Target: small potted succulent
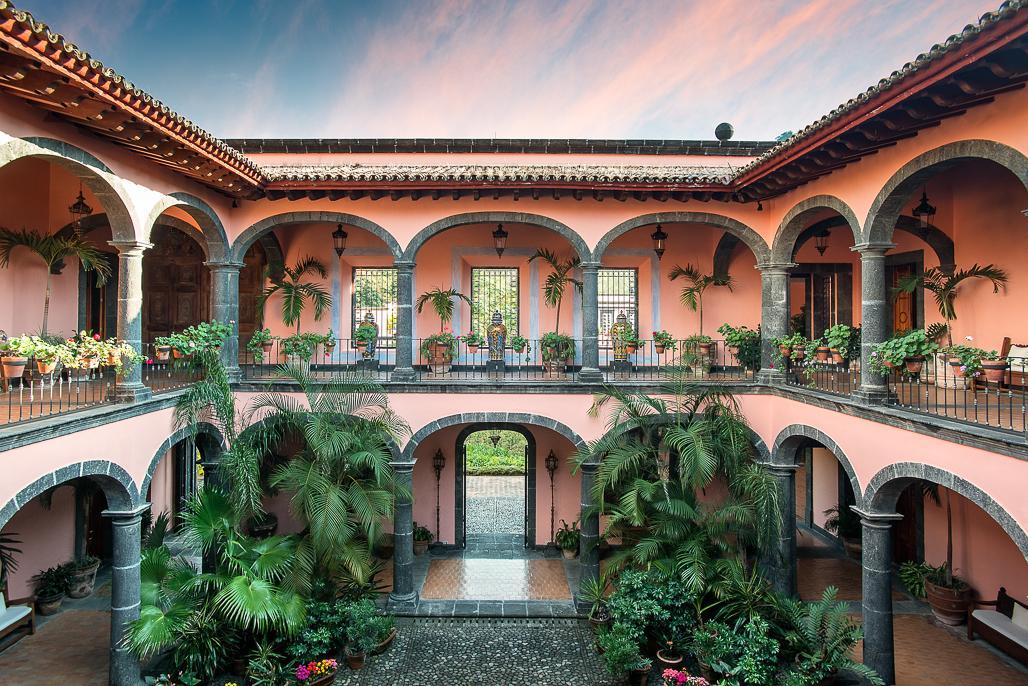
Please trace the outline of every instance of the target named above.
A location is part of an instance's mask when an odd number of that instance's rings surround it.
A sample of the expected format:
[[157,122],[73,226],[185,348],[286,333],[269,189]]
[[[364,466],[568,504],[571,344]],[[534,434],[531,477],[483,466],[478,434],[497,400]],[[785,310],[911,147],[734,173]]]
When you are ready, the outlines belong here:
[[667,351],[673,351],[676,347],[676,342],[673,336],[665,330],[653,331],[653,341],[655,353],[659,355],[663,354]]
[[[303,684],[309,686],[327,686],[334,683],[338,669],[338,662],[334,659],[327,658],[319,660],[297,665],[295,672],[296,683]],[[363,655],[360,662],[363,667]]]
[[515,335],[509,340],[513,351],[518,354],[522,354],[530,351],[531,349],[527,339],[519,335]]
[[464,342],[467,347],[469,353],[473,355],[476,354],[481,346],[485,345],[485,339],[479,334],[471,330],[470,332],[460,337],[460,340]]
[[851,339],[853,335],[853,330],[850,326],[843,324],[837,324],[832,326],[824,332],[824,337],[830,350],[833,362],[838,365],[842,364],[846,361]]
[[71,571],[68,565],[55,566],[42,571],[33,578],[35,590],[35,598],[38,611],[41,615],[53,615],[59,611],[62,603],[68,592]]
[[561,526],[554,534],[555,542],[562,552],[564,559],[570,560],[575,558],[578,554],[580,539],[580,531],[577,520],[569,525],[566,521],[562,519]]
[[92,594],[95,584],[96,575],[101,562],[99,558],[90,555],[86,555],[70,563],[70,570],[67,595],[72,598],[84,598]]
[[259,363],[263,362],[264,356],[271,353],[274,343],[274,338],[268,328],[254,330],[254,332],[247,344],[247,350],[253,354],[255,361]]
[[362,322],[356,329],[354,333],[354,344],[360,355],[365,356],[367,351],[377,336],[377,329],[372,323],[366,322]]
[[413,527],[413,546],[415,555],[422,555],[426,553],[429,545],[433,540],[434,536],[427,527],[421,526],[414,522]]

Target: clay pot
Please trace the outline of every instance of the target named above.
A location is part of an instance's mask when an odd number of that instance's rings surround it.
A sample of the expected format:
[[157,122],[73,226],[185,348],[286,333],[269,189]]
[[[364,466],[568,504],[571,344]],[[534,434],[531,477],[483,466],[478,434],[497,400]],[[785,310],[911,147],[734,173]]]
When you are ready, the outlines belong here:
[[1,359],[4,377],[10,380],[20,379],[23,375],[28,361],[26,357],[5,357]]
[[652,664],[647,664],[645,667],[631,670],[629,673],[628,683],[634,686],[645,686],[648,682],[649,674],[652,668]]
[[816,359],[821,362],[827,362],[831,355],[831,350],[828,346],[824,346],[816,348]]
[[[335,683],[337,672],[331,674],[322,676],[309,682],[309,686],[328,686],[331,684]],[[360,669],[363,665],[363,654],[362,654],[361,663],[362,665],[353,669]]]
[[793,359],[797,360],[801,360],[805,358],[805,349],[802,348],[798,348],[793,351],[793,356],[792,354]]
[[655,344],[654,347],[655,353],[659,355],[664,354],[665,350],[665,346],[663,345]]
[[919,374],[922,370],[925,359],[923,355],[909,357],[904,359],[904,364],[907,372],[914,374]]
[[274,346],[274,341],[267,341],[262,343],[261,342],[261,346],[264,354],[269,354]]
[[626,344],[626,353],[629,354],[634,354],[637,350],[638,349],[637,345],[633,344]]
[[513,348],[512,349],[515,353],[520,354],[524,353],[525,349],[525,346],[522,346]]
[[683,657],[665,649],[661,649],[656,652],[657,659],[661,664],[661,670],[670,669],[678,669],[683,661]]
[[374,655],[378,655],[383,653],[388,649],[395,639],[397,635],[397,628],[393,627],[388,635],[376,645],[371,654]]
[[53,596],[36,596],[36,602],[37,610],[40,615],[50,616],[58,613],[65,596],[64,592]]
[[428,549],[429,541],[414,541],[413,545],[414,555],[422,555],[426,553]]
[[562,555],[565,560],[571,560],[576,557],[578,552],[577,549],[561,549]]
[[[156,347],[156,356],[157,360],[162,361],[168,361],[170,358],[172,350],[171,346],[164,345]],[[267,352],[270,348],[270,343],[269,346],[265,351]]]
[[791,346],[784,345],[780,345],[779,348],[780,352],[783,357],[789,357],[792,350]]
[[119,356],[114,353],[108,353],[107,358],[107,366],[116,366],[119,361]]
[[37,359],[36,362],[37,369],[40,374],[45,375],[52,373],[56,367],[56,361],[52,362],[46,363]]
[[959,358],[950,358],[948,362],[951,372],[954,377],[961,378],[964,376],[964,372],[961,369],[961,362]]
[[958,589],[945,588],[926,581],[925,586],[927,600],[932,610],[933,615],[942,623],[952,626],[963,624],[967,618],[967,612],[973,601],[973,591],[968,585]]
[[830,349],[832,360],[834,364],[840,365],[844,363],[845,359],[842,353],[834,349]]
[[363,354],[366,350],[368,346],[368,343],[364,341],[357,341],[355,344],[356,349]]
[[711,353],[712,344],[708,343],[698,343],[698,349],[700,356],[709,357]]
[[733,356],[737,356],[739,352],[740,348],[739,346],[735,345],[731,345],[730,347],[729,345],[729,350]]
[[99,560],[93,564],[86,567],[75,569],[72,572],[67,595],[72,598],[84,598],[92,594],[95,584],[95,578],[100,564]]
[[[365,661],[365,653],[361,652],[351,653],[348,648],[345,652],[345,657],[347,664],[351,670],[359,670],[363,668]],[[333,683],[335,675],[333,673],[331,681],[322,682],[325,684]],[[313,682],[317,684],[321,682]]]
[[177,359],[182,359],[184,356],[183,352],[176,348],[172,348],[171,352],[174,359],[179,360]]
[[477,353],[479,349],[480,345],[474,345],[468,344],[467,348],[469,353],[473,355]]
[[1008,364],[1005,360],[986,360],[982,359],[982,364],[984,375],[987,381],[998,384],[1003,382]]

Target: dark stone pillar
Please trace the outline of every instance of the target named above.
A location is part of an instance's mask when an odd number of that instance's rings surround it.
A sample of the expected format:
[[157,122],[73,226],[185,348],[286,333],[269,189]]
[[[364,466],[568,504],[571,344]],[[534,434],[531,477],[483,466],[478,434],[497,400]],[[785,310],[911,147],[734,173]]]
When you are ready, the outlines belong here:
[[773,588],[778,591],[789,596],[795,596],[797,591],[797,562],[795,504],[795,474],[798,467],[794,465],[766,465],[767,469],[775,478],[778,484],[781,512],[781,529],[776,549],[771,551],[772,558],[767,566]]
[[406,494],[397,494],[395,501],[393,534],[394,538],[394,561],[393,590],[390,595],[390,600],[396,602],[413,602],[417,600],[418,594],[414,586],[414,569],[412,502],[413,496],[413,470],[415,462],[390,462],[395,474],[395,483],[398,489],[406,490]]
[[238,322],[239,300],[239,273],[244,264],[231,262],[206,262],[211,274],[210,310],[212,318],[231,327],[231,331],[221,351],[221,359],[230,382],[238,381],[241,376],[239,365],[239,331]]
[[901,515],[865,512],[852,508],[861,517],[862,529],[862,608],[864,637],[863,650],[863,663],[878,673],[886,684],[895,684],[895,663],[893,629],[892,577],[892,523],[901,519]]
[[397,270],[397,295],[398,305],[396,327],[396,350],[395,367],[391,376],[393,381],[412,381],[415,377],[413,366],[413,306],[414,302],[413,283],[414,262],[396,261],[395,266]]
[[[141,241],[111,241],[108,243],[119,251],[119,262],[117,310],[117,336],[119,340],[129,344],[136,350],[142,353],[142,261],[143,252],[152,245]],[[113,394],[117,402],[130,402],[144,400],[151,396],[151,390],[142,383],[141,365],[137,364],[123,374],[119,374]]]
[[147,504],[129,511],[104,511],[103,516],[111,518],[113,538],[109,683],[113,686],[138,686],[141,682],[141,663],[122,643],[128,624],[139,617],[140,607],[140,559],[141,514],[149,508]]
[[789,290],[789,272],[795,265],[791,263],[783,264],[766,264],[757,265],[761,272],[761,366],[757,379],[763,383],[773,383],[785,381],[784,369],[771,367],[774,359],[771,340],[788,334],[790,317]]
[[599,383],[603,381],[603,377],[599,367],[598,334],[598,272],[600,265],[596,263],[583,263],[581,267],[583,283],[582,312],[582,366],[579,376],[580,381],[586,383]]
[[885,271],[885,253],[895,245],[889,243],[863,244],[853,247],[861,256],[862,311],[861,316],[861,385],[854,395],[868,404],[882,403],[888,396],[888,389],[884,378],[873,373],[869,363],[870,357],[875,347],[887,339],[889,328],[889,307]]
[[[593,489],[598,463],[584,463],[581,467],[580,536],[580,553],[579,557],[580,573],[580,582],[593,578],[598,578],[600,573],[599,564],[599,517],[592,509],[595,504]],[[579,603],[579,609],[589,608]]]

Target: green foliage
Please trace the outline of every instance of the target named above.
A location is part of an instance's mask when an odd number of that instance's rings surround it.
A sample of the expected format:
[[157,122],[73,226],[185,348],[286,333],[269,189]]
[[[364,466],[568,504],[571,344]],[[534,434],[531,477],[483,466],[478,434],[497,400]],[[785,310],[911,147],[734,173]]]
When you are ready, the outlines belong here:
[[613,676],[621,676],[634,669],[643,667],[649,663],[648,659],[643,658],[635,638],[626,626],[615,624],[609,631],[601,635],[598,640],[600,646],[603,650],[603,658],[606,669]]
[[771,636],[772,626],[764,619],[758,616],[748,620],[740,619],[732,626],[719,622],[709,622],[693,635],[693,648],[698,658],[709,665],[712,669],[725,677],[722,683],[726,686],[776,686],[779,682],[776,675],[780,643]]
[[948,345],[953,346],[951,322],[956,319],[955,303],[961,283],[969,280],[980,279],[988,280],[992,284],[994,294],[1005,288],[1009,277],[1004,270],[992,264],[981,266],[974,264],[969,269],[954,270],[951,274],[934,267],[926,270],[921,274],[913,274],[900,280],[893,292],[896,297],[905,293],[913,293],[923,288],[933,295],[940,314],[944,318]]
[[547,249],[540,249],[529,258],[529,262],[539,259],[545,262],[552,270],[547,277],[543,287],[544,301],[547,306],[555,310],[556,316],[554,328],[558,335],[560,331],[560,318],[562,302],[569,285],[581,291],[583,283],[571,275],[582,265],[579,257],[560,258],[553,252]]
[[257,643],[255,650],[250,656],[247,663],[247,674],[249,686],[279,686],[286,681],[286,671],[284,661],[284,656],[277,652],[274,643],[267,641],[262,641]]
[[330,340],[328,336],[309,332],[304,333],[298,333],[281,339],[280,349],[282,353],[289,357],[296,357],[302,360],[307,361],[311,359],[316,351],[319,344],[324,344]]
[[519,353],[526,352],[530,352],[531,348],[527,339],[519,335],[509,338],[509,344],[514,351]]
[[[466,469],[468,475],[521,475],[525,473],[525,456],[526,440],[523,435],[515,431],[500,430],[495,432],[491,431],[474,432],[465,441]],[[492,443],[490,437],[494,434],[500,437],[495,447]]]
[[264,344],[272,342],[274,338],[269,329],[264,328],[255,330],[247,345],[247,350],[253,354],[256,361],[259,362],[263,361]]
[[573,522],[569,525],[564,519],[561,519],[561,525],[554,535],[554,541],[562,550],[578,550],[581,534],[577,520]]
[[944,349],[948,356],[959,360],[961,371],[966,377],[974,377],[980,375],[982,368],[982,359],[992,360],[997,358],[998,354],[996,350],[987,351],[983,349],[971,346],[961,345],[952,345]]
[[699,333],[703,334],[703,294],[709,287],[726,287],[731,292],[734,288],[734,282],[730,276],[719,278],[712,275],[704,275],[700,273],[699,269],[688,263],[684,268],[678,265],[673,267],[668,276],[671,281],[681,278],[685,280],[687,284],[682,288],[680,299],[683,305],[699,314]]
[[679,645],[684,644],[695,626],[695,606],[698,596],[681,581],[651,568],[647,571],[625,570],[618,575],[614,590],[606,600],[606,607],[615,625],[624,627],[633,638],[640,643],[672,641]]
[[589,576],[580,580],[578,594],[579,600],[590,604],[589,617],[595,619],[603,619],[611,617],[606,604],[611,577],[605,569],[596,576]]
[[361,342],[369,344],[377,337],[377,330],[375,326],[368,322],[363,322],[355,329],[353,338],[357,342]]
[[574,358],[576,350],[576,345],[574,340],[569,336],[560,334],[556,332],[549,332],[544,334],[540,340],[540,346],[542,350],[542,359],[546,362],[557,360],[570,360]]
[[427,542],[431,543],[434,538],[433,534],[427,527],[418,525],[416,521],[413,524],[413,530],[412,532],[413,540],[417,542]]
[[440,320],[440,333],[444,330],[445,324],[452,320],[454,312],[454,297],[472,306],[472,302],[469,298],[453,288],[443,290],[437,287],[420,295],[416,304],[418,314],[422,313],[424,306],[428,303]]
[[36,595],[40,597],[51,597],[67,593],[70,584],[72,568],[68,565],[61,565],[59,566],[51,567],[36,574],[32,579]]
[[677,343],[673,335],[665,330],[653,331],[652,337],[653,343],[656,345],[663,346],[667,350],[673,350],[677,347]]
[[907,358],[926,357],[940,349],[937,342],[929,337],[924,329],[914,329],[902,335],[894,337],[876,346],[874,352],[879,360],[886,361],[896,367],[902,366]]
[[377,611],[373,602],[367,599],[363,599],[352,603],[348,606],[346,633],[349,649],[353,652],[362,652],[367,653],[373,650],[379,641],[380,624]]
[[305,663],[338,655],[344,646],[349,613],[349,602],[341,599],[326,601],[312,600],[306,601],[306,616],[305,625],[290,642],[287,649],[287,654],[294,662]]
[[434,334],[422,340],[420,348],[422,356],[427,359],[432,359],[436,346],[445,346],[449,352],[445,355],[451,360],[457,353],[457,339],[451,332],[441,332],[443,333]]
[[484,337],[476,332],[472,331],[460,337],[460,340],[469,346],[482,346],[486,344],[486,341]]
[[828,345],[831,349],[844,355],[848,355],[854,332],[850,326],[843,324],[835,324],[825,331],[823,335]]
[[267,301],[274,295],[279,295],[281,299],[281,312],[283,323],[289,326],[296,324],[296,331],[299,335],[301,315],[309,303],[314,307],[314,321],[319,321],[332,304],[332,298],[320,283],[303,280],[306,276],[315,275],[323,279],[327,278],[327,270],[321,262],[312,256],[301,257],[292,267],[283,265],[281,274],[269,267],[265,276],[271,283],[257,298],[257,310],[262,319]]

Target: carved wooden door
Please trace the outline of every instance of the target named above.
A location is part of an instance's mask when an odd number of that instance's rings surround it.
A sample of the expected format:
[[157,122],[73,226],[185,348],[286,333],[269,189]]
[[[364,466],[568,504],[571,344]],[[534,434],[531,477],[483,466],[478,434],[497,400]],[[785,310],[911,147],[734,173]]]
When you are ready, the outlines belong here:
[[[909,331],[913,328],[915,320],[915,301],[913,293],[904,292],[896,294],[892,303],[892,321],[893,333],[903,333]],[[911,264],[901,264],[888,269],[891,274],[890,294],[895,293],[894,290],[901,280],[914,274],[915,265]]]
[[151,237],[154,247],[144,252],[143,265],[143,337],[145,343],[151,343],[156,336],[165,336],[209,318],[209,275],[200,246],[188,236],[176,230],[162,226],[156,226]]
[[244,350],[253,333],[258,327],[261,318],[256,305],[258,296],[264,288],[265,272],[267,261],[266,253],[260,243],[256,243],[247,251],[244,261],[244,266],[241,270],[239,281],[239,319],[238,324],[240,340],[240,350]]

